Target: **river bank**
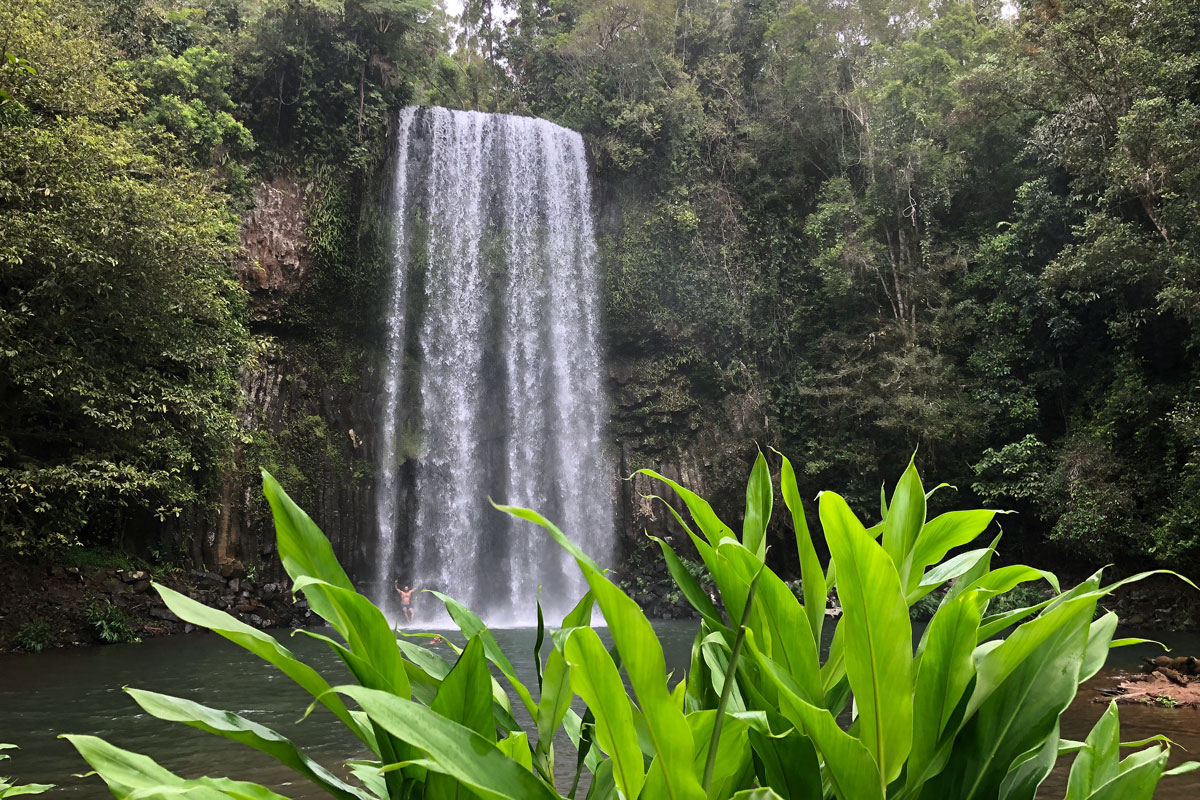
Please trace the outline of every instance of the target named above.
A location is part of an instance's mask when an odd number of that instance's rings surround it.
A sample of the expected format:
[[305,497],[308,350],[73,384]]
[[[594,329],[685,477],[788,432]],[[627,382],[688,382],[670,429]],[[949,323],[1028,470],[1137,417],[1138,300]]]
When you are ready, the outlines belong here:
[[[165,607],[151,585],[152,580],[186,594],[202,603],[226,611],[255,628],[301,627],[318,622],[302,597],[293,604],[289,583],[266,580],[237,561],[227,562],[213,571],[181,568],[137,569],[130,567],[65,565],[0,561],[0,653],[59,647],[83,646],[106,643],[97,620],[104,612],[127,621],[130,633],[138,639],[191,632],[192,626],[180,621]],[[1173,576],[1157,575],[1122,590],[1105,602],[1105,611],[1117,611],[1123,626],[1178,632],[1200,632],[1200,594]],[[671,579],[656,547],[637,547],[615,572],[616,579],[651,619],[692,619],[696,614]],[[1087,576],[1062,577],[1063,587],[1074,585]],[[1027,593],[1020,605],[1039,602],[1036,591]],[[932,613],[935,601],[926,611]]]
[[156,581],[207,605],[226,611],[255,628],[299,627],[312,623],[315,618],[302,597],[293,603],[289,585],[261,580],[238,561],[227,562],[214,571],[181,568],[145,569],[0,561],[0,596],[5,599],[0,611],[0,653],[95,644],[192,632],[193,626],[181,621],[165,607],[151,583]]

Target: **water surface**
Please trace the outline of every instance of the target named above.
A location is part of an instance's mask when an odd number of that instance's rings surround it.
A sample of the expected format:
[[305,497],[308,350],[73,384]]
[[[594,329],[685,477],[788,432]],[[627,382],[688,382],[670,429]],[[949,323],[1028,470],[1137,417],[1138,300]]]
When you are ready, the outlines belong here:
[[[87,768],[69,744],[55,737],[62,732],[96,734],[123,748],[151,755],[165,766],[186,777],[225,776],[261,782],[296,800],[326,796],[263,754],[189,728],[149,718],[120,690],[125,685],[178,695],[241,714],[284,733],[333,770],[345,759],[365,755],[358,744],[325,709],[319,709],[299,723],[310,697],[272,667],[213,634],[201,633],[148,640],[144,643],[0,656],[0,740],[22,746],[3,770],[21,781],[58,783],[57,794],[80,800],[109,796],[100,779],[72,777]],[[1063,737],[1082,739],[1106,706],[1096,689],[1117,684],[1121,676],[1137,669],[1138,658],[1159,652],[1141,647],[1113,650],[1109,666],[1083,687],[1064,718]],[[1133,740],[1163,732],[1194,754],[1200,754],[1200,710],[1122,706],[1122,739]],[[654,623],[664,646],[668,669],[680,676],[686,672],[696,622],[678,621]],[[496,629],[494,634],[526,685],[536,685],[532,650],[535,633],[532,629]],[[347,678],[343,667],[323,645],[299,633],[287,645],[335,684]],[[1193,800],[1200,795],[1200,779],[1195,774],[1164,780],[1156,796],[1162,800]],[[1179,634],[1156,637],[1146,632],[1121,631],[1121,635],[1165,639],[1179,654],[1200,653],[1200,636]],[[1039,797],[1061,798],[1067,774],[1063,766],[1048,780]],[[564,742],[559,752],[559,786],[568,786],[574,751]],[[1178,747],[1172,754],[1172,765],[1188,758]],[[447,647],[441,646],[442,655],[453,658]]]

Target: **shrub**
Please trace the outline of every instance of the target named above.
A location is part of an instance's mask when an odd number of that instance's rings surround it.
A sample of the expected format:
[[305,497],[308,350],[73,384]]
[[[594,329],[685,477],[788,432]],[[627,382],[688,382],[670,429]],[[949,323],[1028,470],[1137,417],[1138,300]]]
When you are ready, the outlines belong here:
[[51,628],[44,620],[30,620],[22,624],[18,629],[14,637],[14,641],[17,647],[28,652],[38,653],[51,644]]
[[87,605],[86,612],[88,623],[104,643],[132,643],[141,642],[140,638],[134,632],[129,618],[123,610],[107,599],[98,603],[95,598],[90,598]]
[[[990,569],[997,542],[945,558],[986,531],[995,511],[955,511],[927,521],[924,488],[910,463],[876,526],[865,527],[836,493],[820,495],[820,521],[832,557],[827,569],[818,562],[791,465],[782,459],[782,495],[791,514],[802,571],[803,604],[764,562],[774,492],[765,459],[760,455],[751,476],[741,537],[722,522],[703,499],[661,476],[687,504],[695,530],[676,513],[719,593],[720,608],[665,542],[657,542],[680,591],[702,616],[687,676],[672,685],[655,631],[635,602],[555,526],[529,509],[498,507],[542,526],[574,557],[590,589],[548,638],[538,608],[537,689],[523,684],[481,619],[454,600],[435,592],[468,641],[454,663],[393,633],[385,615],[354,589],[323,534],[267,474],[263,483],[275,518],[283,568],[338,638],[311,633],[338,654],[355,683],[334,687],[269,635],[162,586],[156,588],[171,611],[185,621],[211,629],[279,668],[343,723],[374,756],[348,763],[353,783],[335,776],[278,733],[246,718],[177,697],[127,689],[144,712],[253,746],[271,755],[338,800],[480,796],[497,799],[556,798],[554,734],[563,727],[576,747],[573,798],[585,770],[592,774],[588,798],[779,800],[783,798],[1030,800],[1061,754],[1076,753],[1067,796],[1149,798],[1161,777],[1197,768],[1194,762],[1166,772],[1169,743],[1160,737],[1121,761],[1116,707],[1111,705],[1084,743],[1061,740],[1058,721],[1081,683],[1101,668],[1112,645],[1117,616],[1092,617],[1098,601],[1121,583],[1101,587],[1100,573],[1062,593],[1053,574],[1021,565]],[[278,800],[267,788],[224,778],[186,779],[93,736],[66,736],[118,797],[188,794]],[[1056,593],[1042,603],[989,614],[992,598],[1030,581],[1046,581]],[[949,586],[915,648],[908,610],[916,601]],[[835,586],[843,608],[826,658],[819,658],[827,595]],[[602,610],[614,645],[607,649],[590,623],[594,604]],[[515,723],[511,692],[532,723],[528,732]],[[587,705],[582,717],[571,706],[576,696]]]

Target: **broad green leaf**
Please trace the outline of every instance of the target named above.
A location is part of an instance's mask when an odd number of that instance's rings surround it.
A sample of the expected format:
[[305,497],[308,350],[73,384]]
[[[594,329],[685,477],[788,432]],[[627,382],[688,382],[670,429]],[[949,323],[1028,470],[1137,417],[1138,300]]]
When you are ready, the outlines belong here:
[[1088,800],[1151,800],[1165,768],[1168,756],[1168,749],[1155,746],[1130,756],[1121,762],[1119,774],[1099,786],[1088,796]]
[[764,675],[776,684],[780,701],[780,712],[812,741],[824,762],[824,776],[840,800],[884,800],[884,788],[880,779],[880,769],[872,755],[860,740],[840,728],[830,711],[808,704],[799,696],[798,689],[789,677],[767,659],[752,645],[749,649],[759,663]]
[[[313,577],[348,591],[353,591],[353,586],[334,554],[331,544],[316,524],[287,494],[273,477],[263,469],[263,489],[271,508],[276,529],[279,554],[285,569],[293,581],[302,576]],[[309,600],[313,611],[332,623],[332,619],[325,614],[331,610],[319,603],[315,605]]]
[[977,678],[943,771],[927,784],[922,798],[954,797],[963,800],[979,800],[996,797],[1013,761],[1038,747],[1056,730],[1059,716],[1076,694],[1079,673],[1084,657],[1092,612],[1095,607],[1095,592],[1077,597],[1020,626],[1007,640],[985,644],[976,650]]
[[572,700],[569,668],[561,651],[556,647],[551,650],[548,656],[543,681],[543,685],[535,719],[537,740],[534,757],[544,775],[548,777],[554,775],[553,754],[553,739],[569,708]]
[[534,718],[538,737],[533,761],[546,778],[554,776],[553,742],[554,736],[568,714],[573,697],[570,685],[570,673],[561,649],[561,643],[573,628],[589,626],[594,600],[589,590],[565,617],[560,631],[553,634],[556,645],[551,650],[547,658],[541,693]]
[[720,613],[708,595],[694,576],[685,568],[675,552],[666,542],[654,536],[650,536],[661,548],[670,573],[673,579],[691,605],[703,616],[718,622],[722,621]]
[[942,561],[950,550],[972,542],[988,528],[997,512],[992,510],[981,509],[949,512],[938,516],[924,524],[916,544],[912,562],[912,568],[906,588],[910,593],[917,582],[922,582],[921,575],[929,567]]
[[[924,569],[914,566],[914,550],[925,523],[926,511],[926,497],[914,461],[911,461],[897,484],[886,516],[883,520],[882,542],[884,551],[891,558],[900,577],[901,587],[908,587],[910,573],[920,574]],[[830,534],[826,528],[826,539]],[[824,516],[821,521],[824,527]]]
[[1054,602],[1053,598],[1031,606],[1014,609],[1000,614],[992,615],[983,618],[978,634],[978,638],[981,643],[999,634],[1019,621],[1038,613],[1051,606]]
[[[721,634],[711,634],[701,645],[701,652],[709,674],[714,697],[720,697],[724,692],[726,677],[729,672],[729,658],[731,651],[731,647]],[[736,679],[731,687],[731,692],[728,698],[731,711],[746,711],[747,707],[739,688]]]
[[[988,547],[965,552],[937,565],[923,574],[918,584],[918,589],[931,591],[948,581],[960,577],[974,569],[982,560],[987,559],[992,551]],[[915,590],[910,589],[908,595],[910,603],[915,602],[912,598]]]
[[[758,613],[750,616],[756,641],[768,656],[788,672],[804,692],[803,697],[810,703],[819,704],[821,696],[818,649],[802,607],[789,587],[770,569],[762,566],[749,550],[734,543],[725,543],[717,551],[730,562],[748,587],[753,580],[758,580],[754,606]],[[769,650],[763,646],[762,642],[770,642]]]
[[913,791],[942,766],[934,761],[943,732],[975,674],[975,666],[971,655],[975,649],[980,616],[977,604],[970,595],[961,595],[939,608],[930,622],[923,637],[922,648],[915,681],[914,698],[913,744],[907,768],[909,791]]
[[[497,666],[521,699],[527,713],[533,718],[536,714],[536,704],[528,690],[517,677],[513,666],[496,641],[493,634],[476,614],[454,599],[435,590],[426,590],[442,601],[451,617],[462,633],[467,639],[480,636],[487,659]],[[505,507],[496,506],[503,511]]]
[[[749,726],[745,719],[726,714],[720,734],[707,796],[711,800],[728,797],[736,790],[744,787],[751,764],[751,753],[748,736]],[[709,752],[709,746],[714,737],[714,728],[718,711],[706,710],[689,714],[687,718],[696,746],[694,765],[697,772],[704,772]]]
[[658,765],[664,774],[666,796],[672,800],[689,800],[705,796],[692,767],[693,743],[689,726],[671,696],[668,688],[663,651],[653,628],[637,604],[605,577],[589,558],[554,525],[534,512],[522,509],[518,516],[541,524],[561,546],[575,557],[606,620],[641,710],[646,718]]
[[1071,767],[1065,800],[1087,800],[1093,791],[1116,776],[1120,770],[1120,741],[1118,709],[1115,702],[1111,702],[1104,713],[1093,727]]
[[104,781],[117,798],[147,798],[185,795],[192,800],[285,800],[283,797],[260,785],[221,778],[184,779],[169,771],[147,756],[118,748],[94,736],[74,735],[63,735]]
[[1077,680],[1081,684],[1091,678],[1104,666],[1111,648],[1113,636],[1117,628],[1118,618],[1115,612],[1109,612],[1091,624],[1086,652],[1079,676]]
[[363,784],[366,789],[380,799],[389,797],[385,777],[379,772],[384,765],[381,761],[371,761],[347,761],[346,765],[354,777]]
[[335,690],[354,699],[374,721],[391,735],[426,753],[430,761],[437,764],[441,772],[469,787],[478,795],[495,800],[557,800],[557,795],[522,765],[511,759],[492,743],[471,729],[446,719],[428,707],[387,693],[358,686],[340,686]]
[[616,666],[594,630],[590,628],[577,628],[567,637],[564,648],[565,658],[571,669],[570,678],[573,691],[584,700],[595,719],[597,744],[612,758],[614,780],[626,798],[637,798],[645,780],[642,754],[634,727],[633,712]]
[[788,733],[778,737],[751,730],[748,735],[753,749],[761,766],[759,781],[761,785],[772,787],[785,800],[822,800],[821,772],[816,750],[809,739],[794,729]]
[[616,800],[618,796],[613,774],[613,765],[611,760],[604,760],[594,772],[592,783],[587,795],[587,800]]
[[158,719],[181,723],[251,747],[269,755],[311,781],[325,791],[342,800],[366,800],[369,796],[357,788],[345,783],[319,764],[303,754],[293,742],[271,729],[233,713],[219,710],[185,699],[127,687],[126,691],[145,712]]
[[643,474],[667,484],[675,491],[684,502],[700,530],[710,545],[716,546],[724,537],[733,538],[733,531],[718,518],[708,502],[694,493],[672,480],[651,470],[638,470],[638,474]]
[[492,711],[493,700],[491,675],[488,670],[481,638],[477,635],[472,637],[455,665],[441,683],[431,708],[446,718],[472,729],[491,742],[496,742],[496,734]]
[[[910,621],[901,581],[893,559],[868,534],[840,496],[826,491],[820,498],[820,516],[833,561],[837,566],[838,595],[842,602],[846,672],[859,714],[859,735],[878,766],[881,790],[898,776],[911,750],[913,731],[913,656]],[[911,521],[923,515],[924,497],[918,478],[901,479],[888,516],[899,514]],[[907,538],[897,538],[893,546],[899,547]]]
[[238,620],[225,612],[210,608],[172,589],[155,583],[154,587],[169,610],[184,621],[205,628],[242,647],[277,668],[316,698],[358,737],[373,747],[373,742],[352,717],[339,697],[329,692],[330,687],[326,680],[311,667],[298,660],[294,654],[271,636]]
[[1034,800],[1038,788],[1053,768],[1058,755],[1059,727],[1056,723],[1051,733],[1013,761],[1000,786],[998,800]]
[[517,731],[502,739],[497,742],[498,748],[510,758],[532,773],[533,768],[532,761],[532,755],[527,734],[521,731]]
[[825,618],[828,590],[823,571],[814,546],[797,485],[795,473],[790,461],[780,453],[782,461],[780,482],[784,501],[791,514],[796,538],[801,574],[805,613],[815,642],[820,642]]
[[772,513],[773,493],[769,470],[764,456],[760,449],[756,457],[746,489],[746,507],[744,519],[742,544],[761,561],[765,559],[766,551],[766,530]]
[[328,608],[330,622],[346,641],[347,649],[357,657],[353,665],[349,663],[358,681],[367,687],[389,691],[403,697],[410,696],[411,690],[395,634],[386,618],[369,600],[355,591],[330,584],[322,579],[300,575],[295,581],[295,591],[303,592],[311,605],[318,602]]

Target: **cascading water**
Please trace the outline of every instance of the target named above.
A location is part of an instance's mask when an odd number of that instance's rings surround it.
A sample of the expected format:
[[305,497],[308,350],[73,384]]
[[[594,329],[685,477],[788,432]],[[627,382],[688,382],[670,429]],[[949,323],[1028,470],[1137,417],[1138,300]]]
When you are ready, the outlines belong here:
[[580,135],[543,120],[432,108],[408,108],[399,117],[391,200],[393,292],[389,300],[377,502],[377,596],[394,608],[393,580],[441,591],[473,608],[492,624],[531,620],[539,585],[546,610],[559,613],[577,601],[586,588],[576,566],[545,534],[524,523],[516,525],[490,507],[487,499],[539,509],[602,564],[610,553],[613,535],[613,495],[602,439],[607,414],[601,372],[595,243],[586,160]]

